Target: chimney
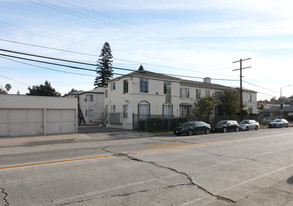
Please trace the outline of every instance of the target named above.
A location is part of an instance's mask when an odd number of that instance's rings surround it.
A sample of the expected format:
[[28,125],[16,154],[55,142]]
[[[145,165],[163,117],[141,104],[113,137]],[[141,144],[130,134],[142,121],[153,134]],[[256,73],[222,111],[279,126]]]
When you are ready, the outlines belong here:
[[210,85],[211,81],[211,78],[209,77],[207,77],[203,79],[204,83],[209,83]]

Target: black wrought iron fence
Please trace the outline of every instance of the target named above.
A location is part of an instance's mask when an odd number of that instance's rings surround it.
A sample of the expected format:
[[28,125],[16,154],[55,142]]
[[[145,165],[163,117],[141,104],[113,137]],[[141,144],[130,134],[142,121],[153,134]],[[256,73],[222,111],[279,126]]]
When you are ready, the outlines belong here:
[[[209,119],[209,121],[203,120],[197,118],[187,117],[161,116],[163,115],[137,115],[133,114],[133,130],[140,131],[144,131],[148,132],[153,131],[173,131],[175,127],[182,125],[184,122],[197,120],[198,121],[204,121],[210,124],[213,129],[219,121],[224,120],[235,120],[240,123],[240,116],[217,116]],[[243,119],[248,119],[253,120],[251,119],[258,121],[258,117],[256,116],[244,116]]]
[[191,119],[183,117],[177,118],[176,118],[173,116],[150,115],[149,115],[133,115],[133,129],[137,131],[173,131],[175,127],[176,127]]

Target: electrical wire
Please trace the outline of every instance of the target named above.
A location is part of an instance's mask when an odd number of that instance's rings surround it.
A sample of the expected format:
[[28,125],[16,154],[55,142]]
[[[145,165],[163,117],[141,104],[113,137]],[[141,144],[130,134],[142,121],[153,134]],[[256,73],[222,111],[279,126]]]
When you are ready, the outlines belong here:
[[15,62],[20,63],[25,65],[29,65],[30,66],[44,69],[52,71],[60,72],[61,73],[72,74],[76,75],[85,76],[96,77],[96,75],[92,75],[77,73],[65,71],[57,70],[58,69],[53,69],[46,67],[32,64],[24,62],[9,58],[1,56],[0,57],[1,58]]
[[[64,59],[54,57],[50,57],[39,55],[32,54],[30,53],[20,52],[12,50],[2,49],[0,47],[0,51],[12,53],[17,54],[25,55],[35,57],[48,59],[53,60],[62,61],[71,63],[82,64],[89,66],[98,66],[98,64],[92,64],[79,61],[75,61]],[[20,57],[18,56],[8,55],[1,53],[0,54],[1,55],[9,57],[16,58],[24,60],[33,61],[41,63],[52,64],[52,65],[69,67],[74,69],[78,69],[92,71],[97,71],[95,70],[78,67],[67,65],[49,62],[26,58]],[[183,75],[167,74],[164,75],[177,77],[190,78],[203,79],[203,77],[199,77]],[[132,72],[136,71],[136,70],[119,67],[111,66],[110,68],[126,71],[132,71]],[[240,80],[230,79],[222,79],[210,78],[214,80],[229,81],[238,81]]]
[[5,76],[4,75],[0,75],[2,77],[6,79],[8,79],[15,82],[28,86],[31,86],[27,84],[16,80]]

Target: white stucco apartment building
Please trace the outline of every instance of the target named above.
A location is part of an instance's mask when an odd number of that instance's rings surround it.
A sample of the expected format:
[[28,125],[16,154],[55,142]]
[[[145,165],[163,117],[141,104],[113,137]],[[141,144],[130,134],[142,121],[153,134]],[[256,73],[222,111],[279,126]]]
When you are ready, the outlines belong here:
[[[167,116],[184,117],[193,115],[192,111],[194,107],[194,103],[202,97],[206,95],[215,95],[216,98],[219,98],[225,89],[231,89],[231,87],[211,83],[211,78],[205,78],[203,82],[197,82],[178,78],[143,70],[139,70],[109,81],[108,85],[105,89],[105,107],[107,109],[109,120],[108,126],[125,128],[126,129],[133,129],[133,115],[146,116],[150,115]],[[246,109],[248,109],[249,113],[257,113],[256,91],[243,90],[243,105],[246,105]]]
[[65,97],[70,98],[76,98],[78,102],[78,109],[79,123],[82,124],[88,125],[97,124],[101,124],[103,120],[102,116],[104,111],[104,88],[95,88],[95,89],[88,91],[79,91],[71,92]]

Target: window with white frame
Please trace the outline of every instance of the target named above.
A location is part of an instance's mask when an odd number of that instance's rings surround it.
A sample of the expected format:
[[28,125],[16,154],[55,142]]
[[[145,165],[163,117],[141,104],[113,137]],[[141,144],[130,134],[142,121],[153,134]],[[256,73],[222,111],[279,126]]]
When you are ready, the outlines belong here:
[[201,97],[201,89],[196,89],[196,99],[200,99]]
[[210,90],[205,90],[205,96],[210,96]]
[[180,88],[180,98],[189,98],[189,88]]
[[171,82],[169,82],[165,81],[164,84],[164,94],[171,94]]
[[148,93],[148,79],[141,78],[140,81],[140,92],[144,93]]
[[124,80],[123,83],[123,91],[124,95],[126,93],[128,93],[128,80]]
[[252,94],[249,94],[249,101],[252,102]]
[[86,102],[93,102],[93,95],[86,95]]
[[116,85],[115,82],[113,83],[111,83],[111,90],[115,90],[116,89]]
[[222,92],[220,91],[215,91],[215,99],[220,100],[222,96]]
[[128,105],[123,105],[123,118],[128,118]]
[[172,116],[173,114],[173,105],[170,103],[166,103],[164,104],[163,105],[163,114],[164,118],[166,116]]
[[145,117],[149,115],[150,113],[150,103],[146,101],[141,101],[138,105],[138,115],[141,117]]
[[93,110],[91,109],[87,110],[86,111],[86,116],[89,117],[93,117]]

